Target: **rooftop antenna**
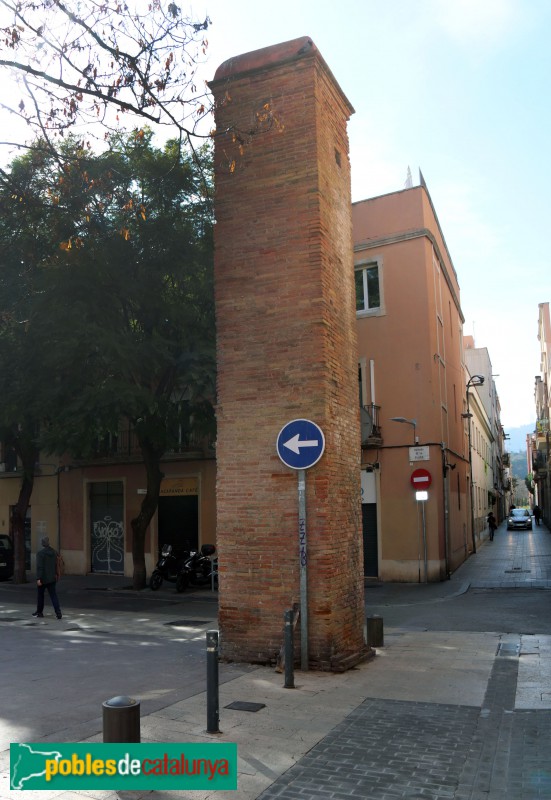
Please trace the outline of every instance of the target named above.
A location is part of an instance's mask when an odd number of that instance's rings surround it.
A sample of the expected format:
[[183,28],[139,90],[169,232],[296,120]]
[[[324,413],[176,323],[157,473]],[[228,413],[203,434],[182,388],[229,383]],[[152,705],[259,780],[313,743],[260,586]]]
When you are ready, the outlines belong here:
[[405,188],[408,189],[412,188],[413,186],[412,174],[409,165],[408,166],[407,171],[407,175],[405,183]]

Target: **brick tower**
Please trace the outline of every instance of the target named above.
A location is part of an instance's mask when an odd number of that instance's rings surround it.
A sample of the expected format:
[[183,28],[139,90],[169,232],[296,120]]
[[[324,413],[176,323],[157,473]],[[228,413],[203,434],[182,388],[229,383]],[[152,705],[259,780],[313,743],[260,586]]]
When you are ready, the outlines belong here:
[[307,473],[308,603],[308,650],[310,667],[340,672],[367,656],[363,639],[364,601],[360,501],[360,442],[349,156],[346,124],[352,109],[313,42],[305,37],[232,58],[219,67],[211,86],[216,102],[215,176],[216,182],[215,282],[217,318],[218,397],[217,482],[217,541],[220,558],[220,620],[222,655],[227,659],[267,663],[274,659],[283,641],[283,612],[299,601],[299,563],[297,473],[283,464],[275,451],[279,429],[295,418],[310,418],[325,434],[325,454]]

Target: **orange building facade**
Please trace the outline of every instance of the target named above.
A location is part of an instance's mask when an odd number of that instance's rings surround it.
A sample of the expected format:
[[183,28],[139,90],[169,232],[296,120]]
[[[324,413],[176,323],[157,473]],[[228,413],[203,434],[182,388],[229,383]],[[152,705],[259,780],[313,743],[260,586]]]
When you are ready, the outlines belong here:
[[[358,338],[358,386],[362,419],[362,507],[365,575],[385,581],[436,581],[444,579],[464,561],[472,547],[470,523],[470,475],[465,417],[465,373],[462,338],[463,317],[457,277],[427,189],[425,185],[355,203],[352,207]],[[417,490],[426,490],[426,499],[418,499]]]

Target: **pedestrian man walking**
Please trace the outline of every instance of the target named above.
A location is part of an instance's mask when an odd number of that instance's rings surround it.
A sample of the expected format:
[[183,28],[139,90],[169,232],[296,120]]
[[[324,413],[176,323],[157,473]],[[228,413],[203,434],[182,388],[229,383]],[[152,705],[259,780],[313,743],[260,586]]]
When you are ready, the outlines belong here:
[[495,532],[497,525],[496,519],[492,512],[490,511],[487,517],[488,524],[489,530],[489,535],[490,541],[493,541]]
[[57,569],[57,552],[50,546],[49,537],[45,536],[41,540],[42,549],[37,553],[36,560],[37,592],[37,609],[32,615],[39,618],[43,617],[45,592],[47,588],[55,612],[58,619],[62,619],[62,614],[56,590],[56,583],[58,578]]

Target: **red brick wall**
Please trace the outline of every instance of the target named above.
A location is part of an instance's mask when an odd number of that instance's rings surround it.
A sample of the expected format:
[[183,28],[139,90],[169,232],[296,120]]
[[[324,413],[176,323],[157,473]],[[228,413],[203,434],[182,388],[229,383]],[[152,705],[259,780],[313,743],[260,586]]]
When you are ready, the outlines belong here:
[[215,278],[218,348],[217,536],[221,572],[220,615],[222,655],[229,659],[266,662],[272,660],[282,645],[283,611],[299,601],[297,473],[282,464],[275,451],[276,438],[284,423],[303,416],[319,424],[327,438],[324,457],[306,473],[310,665],[326,669],[344,669],[365,656],[363,640],[364,606],[360,501],[357,360],[351,226],[350,175],[346,122],[352,111],[314,45],[306,37],[231,60],[220,67],[211,86],[216,99],[216,235]]

